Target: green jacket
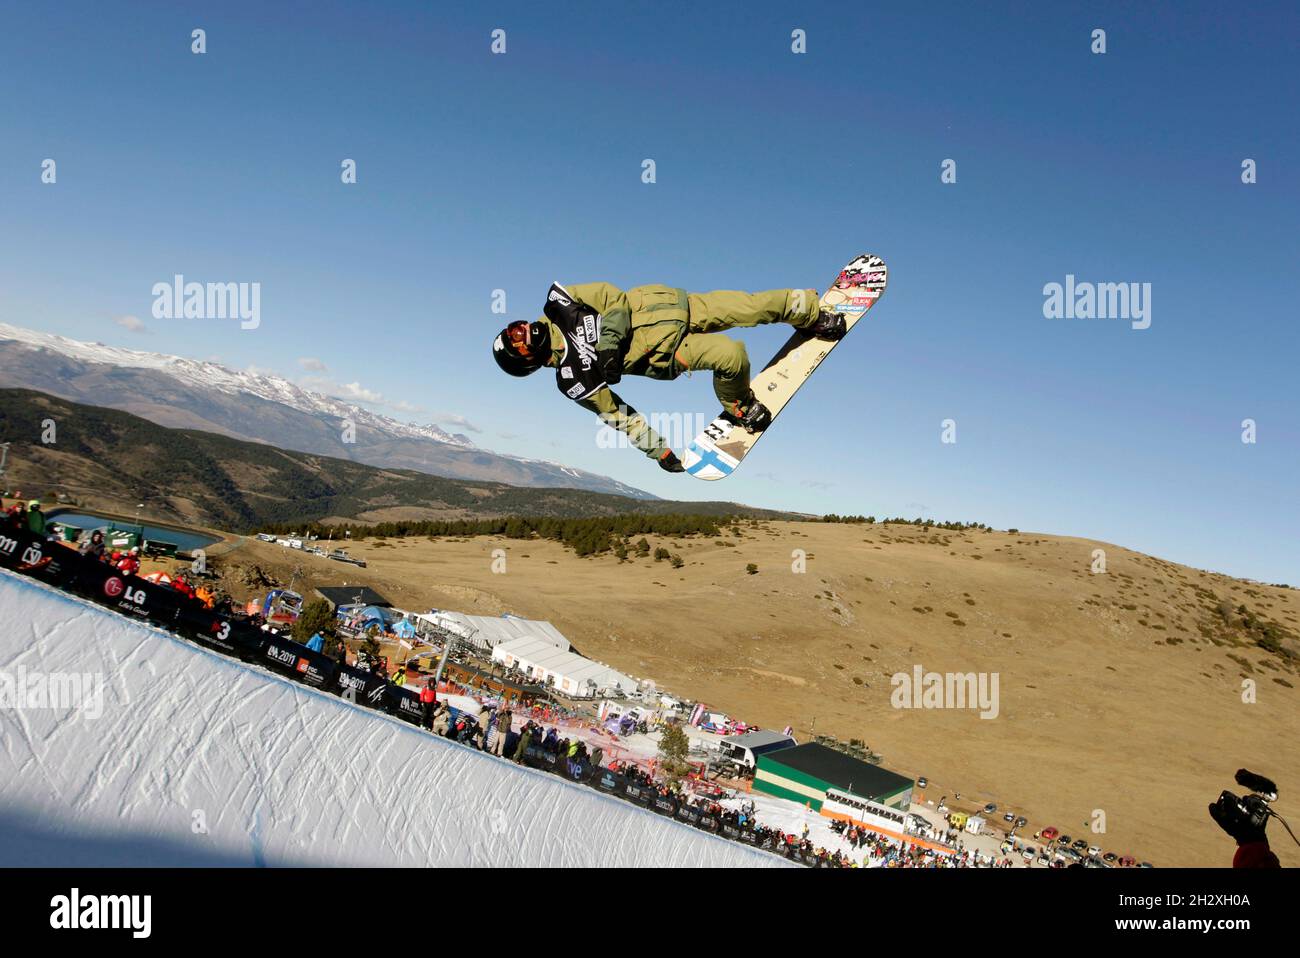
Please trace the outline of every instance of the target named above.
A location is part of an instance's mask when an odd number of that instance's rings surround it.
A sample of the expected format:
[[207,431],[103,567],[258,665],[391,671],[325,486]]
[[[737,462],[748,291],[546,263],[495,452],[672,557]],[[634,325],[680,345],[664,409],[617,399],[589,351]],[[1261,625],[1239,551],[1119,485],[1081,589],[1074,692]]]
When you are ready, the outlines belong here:
[[[688,330],[689,309],[687,292],[683,289],[659,285],[647,285],[624,291],[608,283],[598,282],[564,286],[574,297],[600,314],[602,319],[598,351],[614,350],[621,355],[624,375],[636,375],[665,380],[676,378],[682,370],[674,354]],[[595,413],[608,425],[626,434],[634,445],[651,458],[659,458],[667,447],[642,416],[608,387],[578,404]],[[539,321],[551,326],[551,343],[556,344],[550,365],[556,365],[565,352],[564,337],[544,316]]]

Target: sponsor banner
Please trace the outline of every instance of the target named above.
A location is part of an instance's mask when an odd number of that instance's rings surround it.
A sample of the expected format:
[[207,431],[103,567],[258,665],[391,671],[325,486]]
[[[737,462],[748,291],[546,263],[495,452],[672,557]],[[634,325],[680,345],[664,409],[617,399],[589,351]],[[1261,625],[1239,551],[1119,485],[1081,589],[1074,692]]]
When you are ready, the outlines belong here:
[[648,808],[653,804],[658,792],[652,787],[636,783],[628,782],[625,787],[625,795],[628,800],[640,806]]
[[76,551],[28,530],[0,526],[0,566],[34,577],[61,588],[76,570],[80,557]]
[[385,689],[389,684],[387,678],[380,674],[348,665],[339,665],[337,671],[337,684],[341,697],[357,704],[382,710],[387,708]]
[[280,636],[269,636],[262,651],[262,662],[274,669],[289,675],[308,685],[319,688],[329,685],[333,679],[337,668],[337,662],[298,643]]
[[673,796],[656,795],[651,807],[657,814],[672,817],[676,815],[678,802]]
[[532,767],[551,772],[555,772],[559,770],[557,753],[551,752],[536,746],[531,746],[527,752],[528,764]]
[[226,617],[204,607],[200,601],[182,598],[176,620],[176,625],[181,633],[201,644],[235,657],[250,661],[261,656],[269,636],[258,628],[240,619]]
[[389,682],[385,687],[383,693],[387,710],[391,714],[415,725],[422,725],[424,712],[423,705],[420,700],[418,692]]
[[175,624],[183,596],[168,587],[149,582],[135,575],[122,573],[108,563],[93,559],[82,559],[72,582],[73,588],[88,599],[133,617],[143,618],[164,626],[171,626]]
[[619,797],[623,797],[626,781],[623,776],[609,769],[601,768],[590,780],[589,784],[601,792]]

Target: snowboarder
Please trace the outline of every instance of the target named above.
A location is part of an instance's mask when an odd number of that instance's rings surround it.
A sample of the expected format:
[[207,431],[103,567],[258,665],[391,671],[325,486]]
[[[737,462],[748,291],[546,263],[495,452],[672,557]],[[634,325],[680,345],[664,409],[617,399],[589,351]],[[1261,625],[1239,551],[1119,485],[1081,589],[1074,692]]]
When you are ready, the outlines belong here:
[[708,369],[725,418],[757,434],[771,423],[771,414],[751,391],[749,361],[744,344],[721,334],[721,330],[784,322],[824,340],[839,340],[847,330],[844,315],[821,308],[817,291],[810,289],[781,289],[755,293],[720,291],[697,294],[678,288],[651,284],[624,291],[610,284],[599,282],[565,287],[555,283],[549,291],[543,317],[532,323],[520,321],[509,324],[493,341],[493,357],[502,370],[513,376],[524,377],[547,365],[555,368],[558,386],[564,394],[628,436],[631,442],[668,472],[683,472],[682,462],[640,414],[609,389],[628,374],[672,381],[683,372]]

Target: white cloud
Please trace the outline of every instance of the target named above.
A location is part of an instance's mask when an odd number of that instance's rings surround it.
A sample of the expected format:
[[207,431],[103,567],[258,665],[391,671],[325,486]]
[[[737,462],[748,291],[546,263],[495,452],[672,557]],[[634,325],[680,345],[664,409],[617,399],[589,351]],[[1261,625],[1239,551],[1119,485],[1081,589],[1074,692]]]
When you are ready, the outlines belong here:
[[133,333],[143,333],[147,331],[147,327],[139,318],[129,315],[124,315],[114,319],[113,322],[117,325]]
[[336,385],[337,395],[341,398],[382,405],[388,404],[380,393],[363,387],[359,382]]
[[477,433],[481,433],[484,431],[465,417],[458,414],[443,412],[435,412],[430,415],[430,421],[443,425],[458,428]]
[[431,412],[424,407],[404,399],[389,399],[379,392],[364,386],[359,382],[339,383],[322,376],[310,376],[300,379],[299,384],[304,388],[346,401],[375,406],[421,418],[426,422],[453,427],[481,434],[482,429],[460,414],[440,411]]
[[317,358],[307,357],[297,359],[298,364],[307,371],[321,373],[327,372],[327,367],[325,363]]

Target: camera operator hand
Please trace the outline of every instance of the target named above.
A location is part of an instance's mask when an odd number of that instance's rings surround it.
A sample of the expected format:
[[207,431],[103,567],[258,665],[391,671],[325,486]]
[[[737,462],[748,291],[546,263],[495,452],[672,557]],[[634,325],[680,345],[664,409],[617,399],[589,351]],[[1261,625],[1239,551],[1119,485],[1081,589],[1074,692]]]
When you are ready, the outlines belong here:
[[1216,802],[1208,806],[1210,816],[1239,846],[1233,860],[1233,868],[1264,867],[1280,868],[1279,860],[1269,847],[1266,836],[1267,817],[1249,815],[1243,812],[1240,798],[1224,790]]
[[1225,789],[1216,802],[1208,806],[1210,816],[1221,829],[1236,840],[1239,845],[1261,842],[1266,842],[1266,821],[1256,822],[1252,818],[1241,813],[1238,798]]

